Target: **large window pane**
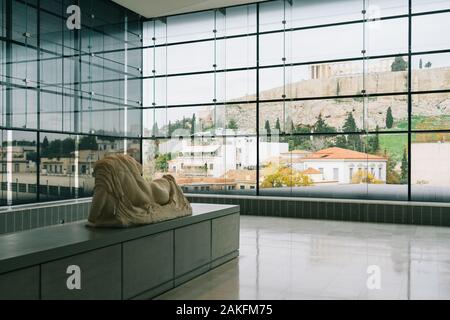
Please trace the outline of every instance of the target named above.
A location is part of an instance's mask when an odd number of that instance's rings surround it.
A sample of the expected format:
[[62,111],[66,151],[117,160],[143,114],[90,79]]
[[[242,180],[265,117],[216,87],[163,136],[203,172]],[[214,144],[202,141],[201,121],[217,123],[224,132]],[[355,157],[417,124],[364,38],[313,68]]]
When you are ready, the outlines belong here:
[[256,66],[256,36],[250,37],[243,37],[220,40],[216,41],[216,64],[218,70],[224,69],[243,68],[248,68]]
[[205,137],[193,139],[187,138],[182,140],[175,138],[168,140],[149,140],[144,142],[145,162],[145,172],[148,177],[157,177],[167,172],[175,176],[177,181],[185,192],[193,192],[247,194],[254,194],[256,189],[256,147],[255,138],[218,138]]
[[213,70],[215,61],[215,41],[205,41],[196,43],[171,46],[167,46],[167,73],[172,74],[190,72],[194,72]]
[[215,81],[216,81],[216,85],[215,89],[216,93],[216,98],[219,102],[222,101],[230,102],[243,101],[254,101],[256,98],[256,70],[246,70],[242,71],[226,72],[217,73]]
[[260,104],[260,128],[261,132],[267,131],[269,127],[271,132],[301,133],[305,134],[314,133],[351,132],[359,132],[364,128],[363,117],[363,100],[354,98],[356,99],[328,99],[270,103]]
[[408,131],[408,99],[406,95],[394,95],[392,96],[374,96],[365,98],[364,103],[366,107],[366,113],[367,117],[364,121],[366,125],[367,130],[371,132],[392,131]]
[[256,124],[256,104],[241,104],[237,105],[229,104],[224,105],[217,105],[197,107],[162,108],[144,109],[144,136],[149,137],[153,136],[160,137],[187,136],[195,134],[228,135],[255,134]]
[[[413,106],[412,129],[417,130],[450,130],[450,93],[442,93],[438,94],[427,94],[413,95]],[[424,137],[429,137],[425,135]]]
[[368,175],[370,182],[368,185],[368,199],[375,199],[403,201],[408,199],[408,168],[409,164],[408,153],[408,134],[387,134],[371,134],[366,137],[366,152],[384,158],[386,162],[381,162],[368,160]]
[[446,142],[450,140],[449,133],[433,133],[429,134],[414,134],[411,147],[412,157],[411,161],[412,187],[412,199],[418,201],[433,201],[446,202],[450,201],[450,168],[448,164],[450,161],[450,143]]
[[[256,5],[254,4],[252,5],[239,6],[233,7],[225,8],[225,15],[224,22],[221,27],[218,27],[217,34],[219,36],[228,36],[246,34],[252,33],[256,32]],[[225,27],[222,26],[225,25]]]
[[366,55],[371,56],[395,54],[404,54],[408,52],[408,18],[403,18],[401,19],[378,20],[367,22],[365,27],[366,31],[366,38],[365,47]]
[[[385,198],[398,199],[407,194],[407,186],[402,186],[401,173],[397,162],[393,159],[397,156],[390,153],[396,148],[402,150],[407,140],[390,136],[372,135],[368,136],[351,134],[352,135],[311,135],[298,133],[288,137],[273,140],[273,136],[264,137],[260,143],[260,180],[261,194],[308,197],[343,198]],[[276,149],[275,156],[269,153]]]
[[215,81],[214,74],[209,74],[182,76],[167,77],[167,105],[173,105],[191,104],[200,103],[212,103],[215,98]]
[[36,133],[16,131],[3,130],[1,140],[1,153],[0,157],[1,163],[1,174],[2,178],[1,185],[1,205],[16,205],[33,202],[37,200],[36,184],[37,182],[37,137]]
[[61,199],[74,198],[81,192],[80,188],[79,179],[76,184],[77,177],[75,159],[76,137],[68,135],[46,134],[41,135],[40,148],[41,151],[40,156],[40,184],[39,188],[40,196],[43,201],[49,201]]
[[363,61],[351,61],[347,62],[341,62],[299,66],[282,68],[269,68],[260,70],[260,100],[266,100],[288,98],[324,97],[329,96],[356,95],[360,95],[364,85],[363,65]]
[[285,61],[287,63],[292,63],[351,58],[361,57],[363,48],[363,23],[328,27],[301,30],[283,33],[283,32],[262,35],[260,39],[260,53],[261,65],[281,64]]
[[450,44],[445,36],[438,36],[441,35],[446,35],[450,33],[450,13],[444,13],[442,14],[422,15],[413,17],[412,44],[412,51],[419,51],[444,50],[449,49]]
[[412,69],[412,91],[420,91],[441,90],[450,89],[450,53],[446,53],[444,54],[434,54],[413,56],[412,63],[413,68]]
[[407,57],[401,56],[396,56],[398,57],[375,59],[369,59],[365,60],[364,85],[364,90],[369,94],[391,93],[408,92],[408,68]]
[[416,12],[420,12],[433,11],[450,9],[450,5],[448,1],[444,0],[413,0],[412,3],[412,9],[414,13]]
[[193,13],[170,17],[167,18],[167,43],[180,42],[185,41],[196,40],[215,37],[213,31],[215,27],[215,11],[205,11],[203,12]]

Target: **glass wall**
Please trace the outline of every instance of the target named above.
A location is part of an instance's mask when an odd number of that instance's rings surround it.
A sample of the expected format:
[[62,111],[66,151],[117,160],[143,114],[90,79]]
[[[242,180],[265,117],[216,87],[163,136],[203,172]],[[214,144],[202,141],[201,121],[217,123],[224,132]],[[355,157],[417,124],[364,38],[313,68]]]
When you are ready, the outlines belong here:
[[143,100],[143,152],[146,175],[153,177],[167,173],[173,174],[184,190],[192,192],[270,195],[282,196],[439,201],[450,201],[450,181],[447,173],[450,151],[446,150],[450,129],[445,118],[450,115],[450,43],[443,34],[450,32],[450,2],[431,0],[328,0],[324,1],[278,0],[150,20],[144,23]]
[[72,13],[66,13],[74,1],[60,0],[0,0],[0,77],[0,111],[1,206],[12,205],[34,202],[86,197],[92,195],[94,182],[93,166],[96,161],[111,153],[128,153],[140,161],[140,139],[142,131],[142,23],[138,16],[108,0],[79,0],[81,28],[69,29],[68,22]]
[[326,0],[322,1],[278,0],[141,21],[139,17],[107,0],[81,0],[81,29],[69,30],[67,8],[72,2],[64,0],[0,0],[0,107],[1,205],[84,197],[93,194],[93,163],[110,153],[128,153],[143,162],[146,179],[151,179],[170,172],[186,192],[307,197],[442,201],[450,201],[450,182],[446,174],[450,153],[447,146],[450,135],[450,43],[444,35],[450,32],[450,2],[433,0]]

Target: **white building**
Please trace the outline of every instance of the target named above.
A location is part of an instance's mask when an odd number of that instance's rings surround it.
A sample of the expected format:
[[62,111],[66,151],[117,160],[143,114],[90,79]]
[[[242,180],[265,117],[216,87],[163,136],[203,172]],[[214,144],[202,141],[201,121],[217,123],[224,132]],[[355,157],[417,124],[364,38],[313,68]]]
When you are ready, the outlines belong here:
[[[169,161],[169,171],[175,174],[187,176],[196,176],[221,177],[230,170],[240,170],[242,169],[255,170],[257,165],[257,149],[256,138],[252,137],[244,138],[209,139],[194,145],[189,141],[183,141],[180,152],[171,152],[173,160]],[[260,142],[259,157],[261,163],[272,157],[277,157],[282,153],[287,152],[289,147],[287,143],[269,142]]]
[[307,154],[303,151],[291,152],[292,156],[290,161],[285,158],[285,162],[292,165],[293,168],[302,172],[310,169],[314,169],[320,172],[320,175],[315,175],[314,182],[319,183],[316,177],[321,177],[323,183],[327,183],[348,184],[352,183],[352,179],[358,171],[371,173],[374,178],[382,182],[386,182],[387,176],[387,163],[388,159],[383,157],[341,148],[334,147]]

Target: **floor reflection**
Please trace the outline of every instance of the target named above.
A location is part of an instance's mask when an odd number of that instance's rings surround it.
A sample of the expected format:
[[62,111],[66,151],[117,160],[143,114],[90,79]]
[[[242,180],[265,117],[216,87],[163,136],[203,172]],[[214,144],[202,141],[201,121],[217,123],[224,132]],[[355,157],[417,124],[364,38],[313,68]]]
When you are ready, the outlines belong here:
[[[450,228],[368,224],[345,222],[321,221],[243,216],[241,223],[241,253],[239,258],[181,286],[158,297],[160,299],[304,299],[311,300],[326,299],[450,299]],[[372,265],[379,266],[381,274],[381,289],[371,291],[367,286],[368,275],[367,268]]]

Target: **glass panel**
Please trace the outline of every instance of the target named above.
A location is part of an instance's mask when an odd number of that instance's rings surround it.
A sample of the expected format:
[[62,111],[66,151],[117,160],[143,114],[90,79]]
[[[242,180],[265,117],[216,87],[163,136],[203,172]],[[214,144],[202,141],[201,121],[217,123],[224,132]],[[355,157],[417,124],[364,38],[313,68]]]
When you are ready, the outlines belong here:
[[414,13],[417,12],[423,12],[430,11],[443,10],[450,9],[450,3],[446,0],[413,0],[412,3],[412,9]]
[[28,5],[28,3],[36,5],[35,1],[24,1],[24,3],[14,0],[12,3],[12,39],[22,43],[26,43],[28,45],[36,46],[38,37],[37,22],[37,13],[36,9]]
[[260,66],[273,65],[278,65],[283,63],[284,51],[285,44],[284,39],[284,32],[275,33],[265,34],[260,35],[259,45],[260,55]]
[[363,23],[329,27],[308,29],[283,33],[283,32],[261,35],[260,40],[260,59],[262,65],[282,64],[285,57],[287,63],[292,63],[316,61],[327,60],[334,60],[346,58],[356,58],[362,56],[363,44]]
[[[381,152],[382,145],[375,150],[375,138],[381,140],[381,135],[368,136],[360,135],[341,135],[335,136],[331,135],[321,136],[298,132],[289,137],[273,140],[273,136],[263,137],[260,143],[261,174],[260,179],[261,195],[283,195],[305,197],[362,198],[383,198],[391,187],[387,185],[392,181],[388,179],[388,171],[389,155]],[[267,153],[277,149],[274,155]]]
[[412,50],[415,52],[420,51],[443,50],[449,49],[450,45],[446,37],[438,36],[436,35],[444,35],[450,33],[450,13],[445,13],[439,14],[417,16],[413,17]]
[[366,149],[368,154],[373,154],[383,158],[383,161],[373,161],[369,160],[368,165],[368,175],[371,181],[368,185],[368,199],[378,199],[399,201],[408,199],[408,138],[407,134],[372,134],[367,137],[366,144]]
[[3,130],[1,139],[2,144],[1,151],[1,174],[2,178],[1,191],[1,205],[17,205],[36,201],[37,165],[37,137],[36,133],[16,131],[11,131]]
[[371,132],[394,131],[408,131],[408,100],[406,95],[396,95],[394,96],[372,96],[365,99],[365,104],[367,112],[367,119],[365,119],[366,127]]
[[283,68],[269,68],[260,70],[260,100],[280,99],[284,97],[288,99],[293,98],[319,97],[349,95],[360,95],[363,87],[363,61],[350,61],[348,62],[341,62],[311,65],[305,65]]
[[[450,130],[450,93],[439,93],[437,94],[427,94],[413,95],[413,106],[412,129],[417,130]],[[429,137],[425,135],[421,137]]]
[[215,85],[214,74],[203,74],[201,75],[180,76],[168,77],[167,80],[167,105],[173,105],[192,104],[199,103],[212,103],[215,98],[214,93]]
[[[167,92],[168,78],[164,78],[152,78],[143,80],[143,95],[144,107],[149,107],[153,105],[158,106],[165,106],[167,103]],[[182,82],[182,80],[175,80],[175,82]]]
[[415,91],[443,90],[450,89],[450,53],[443,54],[434,54],[413,56],[412,63],[413,67],[412,74],[413,72],[412,90]]
[[214,11],[205,11],[196,13],[180,15],[167,18],[167,42],[170,43],[211,38],[215,37],[213,31],[215,26]]
[[248,134],[254,134],[256,126],[256,104],[242,104],[236,105],[228,104],[224,105],[194,107],[164,108],[144,109],[144,133],[145,137],[157,136],[155,137],[187,136],[197,134],[225,135]]
[[204,137],[192,139],[186,138],[181,140],[175,137],[170,140],[148,140],[144,142],[145,162],[145,177],[157,177],[167,172],[175,176],[177,181],[185,192],[206,193],[225,193],[254,194],[256,189],[256,155],[255,151],[256,146],[254,138],[221,138]]
[[218,70],[224,69],[243,68],[248,68],[256,66],[256,39],[255,35],[250,37],[246,37],[234,38],[222,40],[218,40],[216,43],[216,62]]
[[20,45],[12,44],[12,53],[11,82],[15,84],[24,86],[37,87],[37,51],[34,49]]
[[292,10],[292,21],[291,23],[292,27],[301,27],[315,25],[319,25],[338,22],[357,20],[362,20],[363,0],[318,0],[320,1],[314,0],[294,0]]
[[407,57],[401,56],[397,56],[399,57],[376,59],[367,59],[365,62],[365,77],[364,88],[368,94],[390,93],[401,92],[408,92],[408,74],[407,70],[408,68]]
[[244,6],[240,6],[225,8],[225,19],[224,23],[225,27],[219,27],[217,34],[219,37],[245,34],[254,33],[256,32],[256,5],[246,5]]
[[[360,57],[363,46],[363,23],[344,25],[330,27],[301,30],[292,32],[292,59],[287,61],[298,62],[304,62],[326,60],[332,60],[346,58]],[[287,50],[289,53],[289,46]]]
[[205,41],[196,43],[171,46],[167,46],[167,60],[168,64],[167,71],[170,74],[205,71],[212,70],[215,62],[215,58],[214,41]]
[[271,1],[265,2],[260,4],[259,15],[260,28],[260,32],[268,31],[273,30],[282,30],[283,26],[282,22],[285,16],[285,0],[278,0],[276,1]]
[[365,0],[365,7],[367,12],[366,17],[367,19],[372,20],[377,19],[383,17],[408,14],[408,0]]
[[418,201],[431,201],[446,202],[450,201],[450,168],[448,164],[450,161],[450,143],[446,142],[450,140],[450,133],[431,133],[429,134],[414,134],[412,139],[411,152],[412,195],[412,199]]
[[252,101],[256,100],[256,70],[245,70],[243,71],[225,72],[221,72],[216,74],[216,97],[218,101],[234,102],[241,101]]
[[361,99],[329,99],[311,100],[271,103],[260,104],[260,129],[266,130],[270,127],[272,132],[276,131],[288,133],[321,133],[344,132],[359,132],[364,128],[363,119],[363,103]]
[[365,48],[367,56],[372,56],[394,54],[406,54],[408,51],[408,18],[403,18],[401,19],[379,20],[371,21],[366,23],[366,37]]
[[76,185],[75,145],[76,141],[75,136],[52,134],[41,134],[40,149],[41,149],[40,158],[40,185],[39,189],[41,200],[45,201],[49,201],[61,199],[73,198],[80,193],[80,184]]

